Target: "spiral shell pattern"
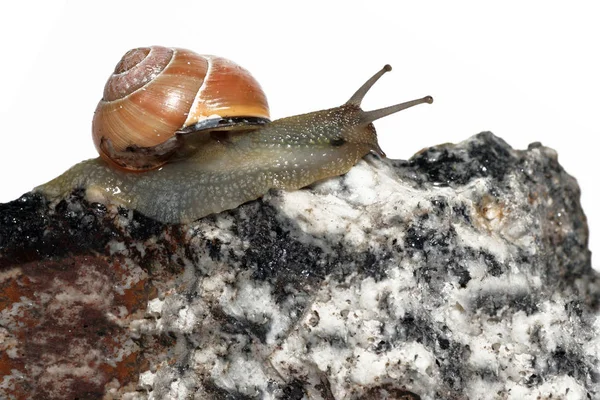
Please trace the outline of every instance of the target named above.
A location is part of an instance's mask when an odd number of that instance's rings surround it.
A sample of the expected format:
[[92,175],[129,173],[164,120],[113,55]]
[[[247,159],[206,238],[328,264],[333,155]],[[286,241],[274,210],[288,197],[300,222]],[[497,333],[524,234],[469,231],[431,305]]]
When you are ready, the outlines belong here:
[[103,96],[95,111],[92,126],[94,144],[102,157],[106,159],[111,158],[100,146],[102,140],[109,140],[114,151],[121,152],[131,147],[150,148],[162,144],[180,130],[209,118],[254,117],[269,118],[269,109],[265,94],[249,72],[231,61],[220,57],[200,55],[188,50],[154,46],[129,50],[119,62],[105,86]]

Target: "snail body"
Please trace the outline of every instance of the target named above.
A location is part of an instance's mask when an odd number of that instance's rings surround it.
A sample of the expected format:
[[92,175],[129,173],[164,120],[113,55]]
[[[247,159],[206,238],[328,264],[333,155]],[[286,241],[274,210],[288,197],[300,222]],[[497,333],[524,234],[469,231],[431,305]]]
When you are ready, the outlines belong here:
[[[255,120],[245,116],[239,120],[226,120],[225,125],[199,129],[179,129],[166,153],[160,148],[160,167],[132,172],[105,160],[106,156],[77,164],[65,173],[37,189],[50,199],[63,198],[76,188],[85,188],[89,201],[114,204],[137,210],[145,215],[166,223],[187,223],[211,214],[234,208],[244,203],[261,197],[271,189],[296,190],[326,178],[346,173],[365,155],[373,153],[383,157],[372,121],[415,105],[433,102],[430,96],[373,111],[363,111],[359,105],[369,89],[390,67],[386,66],[362,86],[349,101],[340,107],[279,119],[268,123],[263,120]],[[140,153],[144,159],[149,153],[151,161],[156,159],[156,150],[141,146],[118,151],[126,155],[118,162]],[[139,166],[148,165],[147,158],[133,169],[140,170]]]

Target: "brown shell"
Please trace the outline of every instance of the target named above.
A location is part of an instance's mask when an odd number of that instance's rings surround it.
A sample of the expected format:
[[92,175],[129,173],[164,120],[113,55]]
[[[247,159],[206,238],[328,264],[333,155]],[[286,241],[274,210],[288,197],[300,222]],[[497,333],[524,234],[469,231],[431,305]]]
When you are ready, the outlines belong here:
[[[247,117],[269,118],[269,110],[266,97],[257,81],[246,70],[229,60],[220,57],[199,55],[189,50],[154,46],[130,50],[124,55],[106,84],[103,97],[96,109],[92,125],[94,143],[102,158],[111,159],[100,142],[109,140],[112,151],[122,152],[130,148],[148,148],[160,145],[174,136],[176,132],[208,118]],[[154,165],[148,165],[143,168],[157,168],[162,162]]]

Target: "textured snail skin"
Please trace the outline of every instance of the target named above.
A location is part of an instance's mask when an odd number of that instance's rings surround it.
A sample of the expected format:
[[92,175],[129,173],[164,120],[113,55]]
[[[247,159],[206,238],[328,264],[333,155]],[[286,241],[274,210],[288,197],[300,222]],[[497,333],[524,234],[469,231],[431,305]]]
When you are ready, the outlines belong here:
[[100,158],[85,161],[76,165],[62,175],[36,189],[52,200],[63,198],[76,188],[86,188],[86,196],[91,201],[114,204],[137,210],[145,215],[166,223],[187,223],[207,215],[236,207],[244,203],[261,197],[271,189],[295,190],[329,177],[344,174],[370,151],[382,154],[377,142],[375,130],[372,124],[361,119],[362,110],[356,106],[347,104],[340,107],[277,120],[257,130],[249,132],[228,132],[202,146],[193,155],[167,164],[156,170],[139,173],[132,173],[113,168]]

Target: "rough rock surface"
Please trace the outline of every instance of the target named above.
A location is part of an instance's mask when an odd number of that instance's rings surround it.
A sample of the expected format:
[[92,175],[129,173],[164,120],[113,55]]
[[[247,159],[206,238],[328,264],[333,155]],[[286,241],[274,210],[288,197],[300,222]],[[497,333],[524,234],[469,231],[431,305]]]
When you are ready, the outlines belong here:
[[135,212],[86,202],[83,188],[58,204],[51,204],[33,192],[0,207],[0,398],[15,399],[188,399],[600,399],[600,288],[598,276],[591,268],[586,219],[580,207],[578,183],[559,166],[555,152],[536,143],[519,152],[488,132],[456,145],[442,145],[424,150],[407,161],[366,159],[345,175],[296,192],[277,193],[186,226],[164,226]]

